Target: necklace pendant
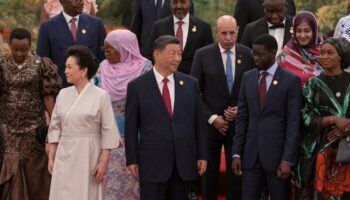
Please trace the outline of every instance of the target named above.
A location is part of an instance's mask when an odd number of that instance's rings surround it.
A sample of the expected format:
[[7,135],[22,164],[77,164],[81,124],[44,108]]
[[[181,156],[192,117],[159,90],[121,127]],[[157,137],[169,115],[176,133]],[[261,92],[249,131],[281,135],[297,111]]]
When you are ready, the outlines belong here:
[[336,97],[340,97],[341,95],[341,93],[340,92],[336,92]]
[[349,143],[350,141],[350,135],[348,135],[346,139],[346,142]]
[[18,65],[17,67],[18,69],[22,69],[23,67],[23,65]]

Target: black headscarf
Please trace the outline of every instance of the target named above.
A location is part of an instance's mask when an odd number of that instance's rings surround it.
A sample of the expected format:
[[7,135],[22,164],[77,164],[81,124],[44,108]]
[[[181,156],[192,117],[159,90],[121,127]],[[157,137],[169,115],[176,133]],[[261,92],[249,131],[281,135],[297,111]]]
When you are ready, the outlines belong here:
[[348,40],[342,37],[331,37],[324,40],[323,44],[325,44],[327,43],[333,46],[337,51],[341,58],[341,65],[342,69],[348,68],[350,65],[350,44]]

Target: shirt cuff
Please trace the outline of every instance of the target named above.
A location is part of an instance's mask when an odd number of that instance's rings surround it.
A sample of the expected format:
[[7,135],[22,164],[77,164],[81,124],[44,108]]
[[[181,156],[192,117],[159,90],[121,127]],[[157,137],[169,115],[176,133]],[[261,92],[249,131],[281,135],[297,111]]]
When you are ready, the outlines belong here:
[[240,156],[241,155],[235,154],[231,157],[234,158],[240,158]]
[[213,115],[208,119],[208,123],[211,124],[213,123],[218,116],[218,115],[215,114]]
[[280,161],[283,163],[285,163],[291,166],[293,166],[293,164],[289,162],[285,161]]

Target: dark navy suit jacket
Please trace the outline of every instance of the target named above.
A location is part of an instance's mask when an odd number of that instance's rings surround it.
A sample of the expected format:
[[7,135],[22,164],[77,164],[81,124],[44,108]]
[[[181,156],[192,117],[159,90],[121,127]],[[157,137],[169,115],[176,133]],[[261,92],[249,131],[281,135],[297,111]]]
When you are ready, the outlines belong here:
[[139,164],[139,175],[140,181],[153,182],[164,182],[169,179],[175,166],[180,177],[185,181],[195,180],[197,177],[197,160],[208,160],[208,141],[206,131],[205,121],[203,115],[201,102],[198,84],[195,79],[179,72],[174,73],[175,83],[175,99],[173,113],[173,117],[170,118],[157,83],[153,70],[137,78],[128,84],[126,105],[125,122],[125,137],[126,159],[127,165],[134,164]]
[[62,13],[60,14],[50,19],[42,24],[40,28],[39,33],[37,48],[37,54],[42,57],[49,57],[58,67],[59,74],[63,82],[63,86],[67,86],[66,78],[64,72],[65,68],[66,56],[66,52],[69,47],[77,44],[86,46],[90,48],[100,62],[105,58],[102,49],[104,41],[106,34],[103,23],[99,18],[81,13],[79,16],[77,35],[77,41],[74,40],[69,27]]
[[267,171],[276,171],[280,163],[285,161],[295,165],[297,158],[297,151],[301,111],[301,94],[300,79],[296,76],[286,71],[280,67],[278,67],[273,78],[273,80],[268,90],[263,108],[261,108],[259,101],[258,91],[259,71],[256,69],[250,70],[243,75],[239,97],[238,106],[238,114],[236,122],[236,128],[233,143],[233,155],[237,154],[241,156],[243,169],[252,169],[258,156],[263,167]]
[[[182,59],[178,71],[182,72],[186,74],[190,74],[193,58],[196,50],[209,44],[213,43],[213,38],[210,25],[207,23],[197,18],[190,15],[189,24],[189,28],[186,43],[182,55]],[[149,35],[147,47],[145,54],[148,59],[153,60],[153,46],[154,40],[160,36],[165,35],[170,35],[175,36],[174,25],[174,20],[173,15],[162,19],[155,22]]]
[[[222,57],[218,43],[214,44],[211,44],[200,49],[196,52],[192,66],[191,75],[198,79],[204,103],[204,107],[205,119],[207,120],[214,114],[223,115],[225,109],[229,106],[237,106],[238,96],[243,73],[253,68],[253,61],[250,53],[250,49],[242,45],[238,44],[235,45],[236,54],[234,83],[230,94],[228,89],[224,66]],[[217,129],[210,125],[208,132],[210,138],[224,137],[217,131]],[[230,129],[229,133],[232,134]]]
[[[155,0],[135,0],[134,3],[133,13],[132,20],[130,28],[130,30],[136,34],[139,44],[141,51],[144,52],[144,48],[146,47],[149,33],[154,22],[157,21],[156,15]],[[160,19],[168,16],[172,15],[172,12],[170,6],[170,0],[164,0],[164,4],[163,5],[161,14]],[[193,1],[192,2],[190,13],[194,15],[194,10]]]

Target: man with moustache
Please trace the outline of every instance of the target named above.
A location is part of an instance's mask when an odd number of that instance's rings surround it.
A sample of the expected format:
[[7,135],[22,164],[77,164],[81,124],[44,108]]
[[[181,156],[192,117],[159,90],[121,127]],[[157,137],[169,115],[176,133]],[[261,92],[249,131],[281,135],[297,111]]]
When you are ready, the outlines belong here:
[[150,33],[148,41],[147,49],[145,54],[148,59],[152,60],[152,54],[153,50],[152,45],[156,38],[162,35],[172,35],[178,38],[180,42],[180,46],[182,51],[182,59],[178,71],[188,74],[190,73],[194,54],[196,50],[213,42],[213,39],[210,25],[207,23],[197,18],[190,15],[189,10],[191,6],[191,0],[170,0],[170,5],[173,15],[162,19],[155,22]]
[[242,175],[242,200],[248,200],[259,199],[262,190],[266,185],[270,193],[271,200],[277,200],[288,199],[289,189],[289,177],[292,166],[296,163],[297,155],[298,136],[300,123],[301,111],[301,98],[300,79],[295,75],[284,70],[276,63],[275,58],[277,50],[277,41],[273,36],[267,35],[262,35],[255,40],[252,50],[252,55],[257,68],[249,71],[243,75],[238,102],[238,111],[236,123],[236,128],[233,143],[233,167],[235,175]]
[[141,200],[183,200],[187,199],[190,183],[195,180],[206,171],[208,156],[208,148],[206,130],[202,109],[202,105],[198,83],[194,78],[176,71],[181,61],[181,54],[180,41],[173,36],[165,35],[156,39],[154,45],[154,52],[155,66],[152,70],[137,78],[128,84],[127,93],[125,119],[125,137],[126,159],[128,168],[134,176],[139,177],[140,185],[140,194]]
[[64,71],[65,71],[66,51],[71,45],[81,45],[89,47],[100,62],[104,59],[104,53],[102,48],[106,34],[102,20],[96,17],[82,13],[84,4],[84,0],[60,0],[63,10],[60,14],[46,21],[40,26],[37,47],[37,54],[42,57],[49,57],[58,67],[59,74],[62,80],[63,86],[67,87],[68,85]]
[[264,14],[265,16],[261,18],[246,25],[244,32],[242,36],[241,43],[251,48],[254,41],[257,37],[264,34],[268,34],[273,36],[276,38],[278,45],[278,51],[280,51],[286,43],[290,40],[292,33],[291,34],[293,19],[293,17],[287,15],[287,9],[288,3],[284,0],[264,0],[263,6],[264,8]]
[[204,47],[198,50],[195,55],[191,73],[191,75],[197,78],[199,83],[202,94],[202,98],[205,105],[204,108],[205,118],[208,122],[209,142],[210,155],[207,170],[203,178],[203,185],[202,190],[203,195],[206,200],[217,200],[220,168],[221,149],[224,145],[226,165],[226,192],[227,200],[237,200],[241,199],[241,178],[234,175],[231,169],[232,157],[232,139],[234,131],[234,123],[236,119],[237,109],[237,102],[241,80],[243,73],[251,69],[253,65],[253,61],[250,54],[250,49],[240,44],[236,44],[237,35],[239,31],[236,20],[231,16],[226,15],[218,18],[216,22],[215,30],[216,36],[218,42]]

